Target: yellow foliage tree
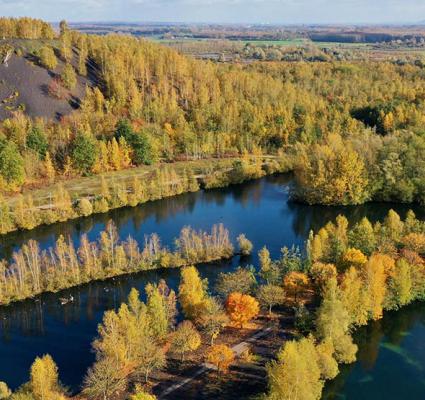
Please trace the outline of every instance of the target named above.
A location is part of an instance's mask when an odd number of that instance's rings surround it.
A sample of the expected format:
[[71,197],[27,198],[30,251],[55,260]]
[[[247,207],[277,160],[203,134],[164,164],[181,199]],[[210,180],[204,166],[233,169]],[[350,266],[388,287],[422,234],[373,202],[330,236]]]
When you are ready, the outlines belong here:
[[223,344],[214,345],[209,348],[207,352],[205,357],[207,362],[211,364],[216,367],[219,373],[223,372],[227,372],[230,366],[235,360],[235,354],[231,348]]
[[182,269],[181,274],[181,279],[178,296],[185,316],[189,319],[196,318],[202,311],[205,308],[208,301],[208,297],[206,293],[206,288],[207,282],[200,278],[198,270],[195,267],[191,266]]
[[30,378],[30,384],[31,390],[36,400],[57,400],[63,398],[58,380],[58,370],[56,365],[50,355],[46,355],[36,359],[31,367]]
[[284,279],[283,283],[284,289],[287,294],[291,294],[295,303],[297,303],[299,295],[307,288],[310,282],[309,278],[306,274],[301,272],[294,271],[287,274]]
[[387,290],[386,281],[387,279],[386,264],[388,267],[387,256],[376,254],[371,256],[364,268],[366,291],[367,289],[368,297],[369,312],[372,319],[376,320],[382,318],[385,295]]

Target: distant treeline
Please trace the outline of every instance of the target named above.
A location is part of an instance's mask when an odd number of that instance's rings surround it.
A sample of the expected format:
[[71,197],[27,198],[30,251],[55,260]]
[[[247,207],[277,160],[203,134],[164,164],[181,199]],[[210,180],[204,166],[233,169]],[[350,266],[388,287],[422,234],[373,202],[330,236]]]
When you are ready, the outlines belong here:
[[424,35],[412,35],[410,34],[402,35],[386,33],[375,33],[353,32],[348,32],[346,33],[309,33],[308,35],[311,40],[317,42],[330,42],[353,43],[366,43],[389,42],[396,40],[408,40],[415,39],[417,40],[424,39]]

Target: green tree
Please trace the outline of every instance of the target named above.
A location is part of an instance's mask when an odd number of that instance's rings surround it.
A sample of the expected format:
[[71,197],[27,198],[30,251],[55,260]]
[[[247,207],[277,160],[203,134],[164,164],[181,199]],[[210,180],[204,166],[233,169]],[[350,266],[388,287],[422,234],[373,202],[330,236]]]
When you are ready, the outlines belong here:
[[398,308],[404,306],[412,301],[413,297],[412,288],[412,278],[411,267],[405,259],[401,259],[396,262],[395,270],[390,279],[389,287],[390,297],[389,302],[391,303],[386,307],[393,308]]
[[45,159],[48,149],[48,142],[46,137],[44,133],[40,128],[35,126],[29,132],[27,136],[26,143],[27,147],[32,150],[36,152],[41,160]]
[[119,121],[116,127],[115,134],[117,140],[122,137],[124,138],[126,142],[130,145],[133,151],[132,159],[135,164],[138,165],[144,164],[149,165],[153,164],[157,159],[157,154],[155,150],[151,140],[146,132],[135,133],[130,123],[127,119],[124,119]]
[[0,234],[4,234],[7,233],[11,231],[15,228],[15,225],[12,218],[12,214],[9,206],[0,193]]
[[244,294],[251,294],[256,286],[257,282],[254,269],[251,265],[250,267],[238,267],[235,272],[224,273],[220,273],[216,285],[216,290],[222,298],[227,298],[230,293],[237,292]]
[[215,298],[212,298],[207,302],[203,312],[197,316],[195,321],[197,326],[199,326],[202,332],[209,337],[211,347],[214,343],[214,340],[217,338],[223,328],[229,321],[227,316],[221,303]]
[[364,255],[370,256],[376,248],[377,243],[374,230],[372,225],[365,216],[360,222],[355,225],[348,235],[349,239],[349,246],[356,249],[360,250]]
[[195,267],[192,266],[183,268],[181,272],[181,279],[179,287],[179,293],[178,295],[184,315],[189,319],[194,319],[200,315],[204,310],[209,300],[206,289],[209,282],[200,278],[199,273]]
[[25,179],[24,162],[22,157],[17,147],[13,142],[0,138],[0,177],[12,188],[18,187],[23,184]]
[[164,296],[161,293],[157,285],[148,284],[145,289],[147,296],[147,312],[149,317],[149,321],[152,333],[154,337],[159,338],[163,338],[168,333],[169,323],[167,309]]
[[258,254],[260,266],[260,277],[264,280],[269,284],[277,285],[281,280],[281,273],[277,265],[273,263],[270,257],[270,252],[265,245],[259,252]]
[[350,363],[354,361],[357,347],[352,341],[349,331],[351,321],[349,314],[342,301],[340,291],[338,287],[336,278],[331,278],[325,288],[321,305],[318,311],[316,323],[317,327],[317,334],[320,339],[325,340],[330,340],[335,350],[335,356],[338,362]]
[[147,165],[151,165],[157,161],[157,153],[153,145],[151,140],[147,134],[142,132],[134,135],[129,143],[133,150],[133,160],[136,165],[144,164]]
[[95,139],[89,135],[82,133],[77,134],[72,143],[71,156],[72,161],[74,166],[82,173],[86,175],[90,173],[96,161],[97,153],[97,143]]

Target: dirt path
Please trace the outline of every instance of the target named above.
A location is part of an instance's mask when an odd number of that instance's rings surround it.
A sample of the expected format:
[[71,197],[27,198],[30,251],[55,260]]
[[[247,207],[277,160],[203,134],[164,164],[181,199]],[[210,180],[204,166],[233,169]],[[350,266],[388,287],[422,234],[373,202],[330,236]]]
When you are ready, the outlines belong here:
[[[165,398],[173,392],[181,388],[194,380],[201,375],[210,370],[216,370],[216,367],[208,363],[204,363],[198,370],[189,377],[184,379],[180,382],[176,383],[169,387],[160,394],[157,398],[160,400]],[[255,334],[246,340],[235,345],[231,348],[234,352],[236,357],[240,356],[248,348],[251,343],[255,343],[258,339],[268,335],[272,331],[272,327],[270,326],[259,331]]]

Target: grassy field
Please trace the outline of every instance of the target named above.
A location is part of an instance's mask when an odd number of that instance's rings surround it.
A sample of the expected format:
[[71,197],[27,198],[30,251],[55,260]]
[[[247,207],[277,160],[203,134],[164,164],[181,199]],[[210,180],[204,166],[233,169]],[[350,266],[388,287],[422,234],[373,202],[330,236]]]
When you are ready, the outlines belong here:
[[[143,166],[120,171],[113,171],[102,174],[59,181],[70,194],[72,199],[77,199],[82,197],[86,197],[98,195],[101,189],[101,178],[103,175],[110,188],[114,184],[131,183],[134,177],[149,179],[150,174],[156,169],[159,169],[157,164],[152,166]],[[213,170],[223,170],[231,167],[233,162],[237,159],[234,158],[223,159],[187,161],[176,162],[171,164],[163,164],[163,166],[169,165],[173,167],[179,175],[186,169],[192,169],[197,177],[199,177]],[[23,195],[29,194],[33,197],[35,206],[39,206],[48,204],[56,188],[58,183],[38,189],[24,190]],[[15,195],[7,198],[7,201],[10,206],[14,205],[19,196]]]

